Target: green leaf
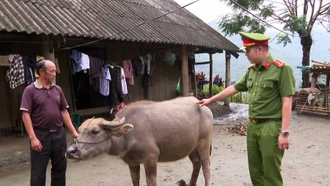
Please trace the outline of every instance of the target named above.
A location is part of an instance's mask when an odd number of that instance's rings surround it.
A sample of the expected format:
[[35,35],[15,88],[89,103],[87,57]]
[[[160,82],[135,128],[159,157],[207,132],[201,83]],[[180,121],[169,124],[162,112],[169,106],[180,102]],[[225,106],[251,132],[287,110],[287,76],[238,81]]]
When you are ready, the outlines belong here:
[[270,6],[263,7],[260,11],[260,16],[264,19],[265,19],[273,15],[274,10],[272,6],[273,5],[268,5]]
[[292,42],[290,38],[287,34],[280,34],[279,36],[278,34],[277,44],[278,44],[282,43],[285,47],[288,43],[292,43]]
[[245,25],[247,25],[251,18],[241,13],[242,14],[238,14],[234,15],[228,14],[222,17],[221,21],[219,23],[219,28],[223,31],[226,36],[230,36],[244,30]]

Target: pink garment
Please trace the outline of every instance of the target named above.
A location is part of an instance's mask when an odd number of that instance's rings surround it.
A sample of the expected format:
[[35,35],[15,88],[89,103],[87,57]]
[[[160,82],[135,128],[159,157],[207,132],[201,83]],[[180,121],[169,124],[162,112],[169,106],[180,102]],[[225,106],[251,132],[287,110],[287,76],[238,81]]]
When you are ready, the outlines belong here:
[[128,82],[130,85],[134,85],[134,79],[133,68],[132,63],[130,59],[126,60],[124,60],[123,63],[123,67],[125,75],[128,80]]

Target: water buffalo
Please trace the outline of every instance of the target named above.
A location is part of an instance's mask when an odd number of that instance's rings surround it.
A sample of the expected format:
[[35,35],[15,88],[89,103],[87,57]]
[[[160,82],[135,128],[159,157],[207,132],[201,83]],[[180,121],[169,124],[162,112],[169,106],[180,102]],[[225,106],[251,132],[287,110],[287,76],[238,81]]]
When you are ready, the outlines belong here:
[[193,97],[183,97],[167,101],[159,102],[145,101],[141,101],[129,104],[116,114],[116,118],[110,122],[101,118],[96,118],[88,119],[80,126],[78,130],[80,134],[75,143],[71,144],[67,150],[66,156],[71,159],[85,159],[96,156],[104,152],[121,157],[124,162],[128,164],[133,185],[139,186],[140,170],[140,164],[144,164],[147,186],[156,186],[157,162],[168,162],[178,160],[188,156],[193,164],[193,171],[188,186],[195,186],[201,167],[205,178],[205,186],[210,186],[210,159],[213,124],[213,115],[209,108],[205,106],[202,107],[195,103],[199,100]]

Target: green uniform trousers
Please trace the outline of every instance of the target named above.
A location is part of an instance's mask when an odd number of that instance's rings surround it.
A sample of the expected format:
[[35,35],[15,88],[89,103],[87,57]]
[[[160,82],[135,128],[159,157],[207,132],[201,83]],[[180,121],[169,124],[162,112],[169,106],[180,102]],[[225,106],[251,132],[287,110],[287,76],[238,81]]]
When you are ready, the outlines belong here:
[[249,168],[251,180],[254,186],[282,186],[283,184],[281,173],[281,163],[284,153],[285,152],[278,148],[278,137],[280,133],[281,127],[281,121],[273,121],[255,124],[250,121],[248,124],[247,133],[247,147]]

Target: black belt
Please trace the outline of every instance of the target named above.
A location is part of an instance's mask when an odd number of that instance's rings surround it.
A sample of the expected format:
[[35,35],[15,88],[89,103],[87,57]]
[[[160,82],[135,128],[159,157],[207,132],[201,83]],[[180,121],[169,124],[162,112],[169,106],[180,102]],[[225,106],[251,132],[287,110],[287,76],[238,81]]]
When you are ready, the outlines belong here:
[[42,128],[34,127],[34,130],[42,131],[47,132],[54,133],[58,131],[59,131],[59,130],[61,127],[54,129]]
[[275,121],[280,121],[283,119],[279,118],[266,118],[262,119],[250,119],[251,122],[255,124],[258,124],[266,122]]

